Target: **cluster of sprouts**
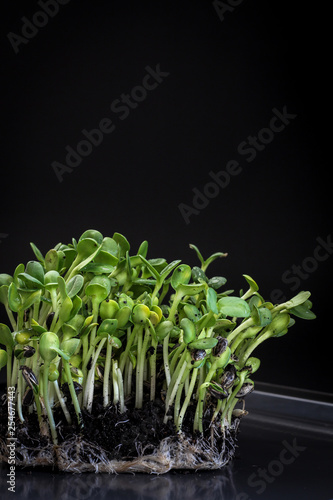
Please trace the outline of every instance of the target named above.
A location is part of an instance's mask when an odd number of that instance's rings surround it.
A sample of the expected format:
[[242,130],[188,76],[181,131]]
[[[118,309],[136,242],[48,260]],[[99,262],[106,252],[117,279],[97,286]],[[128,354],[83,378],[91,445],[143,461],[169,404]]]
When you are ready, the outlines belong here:
[[[17,266],[12,275],[0,274],[0,301],[5,307],[10,325],[0,324],[0,368],[7,368],[7,387],[15,389],[17,417],[23,424],[29,413],[37,412],[41,435],[51,435],[54,444],[58,444],[57,423],[54,418],[54,408],[61,408],[64,418],[71,425],[73,414],[81,428],[85,425],[82,410],[92,413],[97,393],[105,408],[114,405],[120,413],[126,412],[128,402],[140,410],[147,401],[163,400],[165,407],[165,423],[172,419],[176,430],[180,433],[190,405],[194,409],[193,432],[203,433],[203,419],[209,409],[211,422],[222,428],[231,424],[233,416],[242,414],[243,409],[234,407],[253,387],[252,374],[259,368],[260,360],[251,354],[267,338],[283,336],[294,322],[291,315],[307,319],[314,318],[308,292],[301,292],[288,302],[275,305],[263,299],[254,280],[245,274],[247,289],[237,296],[225,289],[226,279],[220,276],[208,277],[207,270],[212,261],[227,254],[217,252],[205,260],[195,245],[190,245],[199,258],[200,266],[191,267],[177,259],[168,264],[164,258],[147,259],[148,242],[144,240],[135,255],[130,255],[130,245],[123,235],[116,233],[112,237],[105,237],[97,230],[86,230],[77,242],[74,238],[71,244],[58,244],[44,256],[36,246],[30,243],[36,259]],[[70,402],[75,411],[69,412]]]

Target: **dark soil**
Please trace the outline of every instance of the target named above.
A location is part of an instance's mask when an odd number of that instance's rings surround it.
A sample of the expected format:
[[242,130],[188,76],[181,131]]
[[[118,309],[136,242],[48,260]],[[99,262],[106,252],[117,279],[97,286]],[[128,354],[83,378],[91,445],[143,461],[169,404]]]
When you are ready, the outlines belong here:
[[[92,413],[83,410],[82,415],[84,424],[82,430],[79,427],[74,409],[70,402],[66,403],[72,418],[72,425],[67,424],[60,406],[53,409],[54,417],[57,427],[59,445],[70,441],[76,437],[101,448],[108,460],[129,460],[152,454],[164,438],[177,436],[176,430],[171,419],[165,424],[163,423],[165,411],[164,401],[158,399],[144,402],[143,409],[135,409],[134,400],[128,399],[125,403],[126,409],[125,413],[120,413],[118,407],[111,404],[107,407],[103,408],[103,398],[99,395],[95,396]],[[39,424],[35,413],[30,413],[24,408],[25,422],[22,424],[17,417],[16,424],[17,452],[20,461],[19,445],[29,448],[31,455],[50,444],[49,438],[40,435]],[[195,411],[195,404],[188,408],[183,424],[183,433],[190,442],[195,443],[197,437],[193,433],[193,422]],[[7,436],[8,420],[6,399],[4,395],[1,400],[0,413],[0,436],[4,442]],[[209,446],[211,436],[211,413],[208,409],[204,417],[204,435]],[[222,449],[223,437],[215,434],[215,446]],[[233,455],[234,443],[232,437],[230,443],[230,454]],[[80,458],[83,462],[91,457],[86,457],[81,453]]]

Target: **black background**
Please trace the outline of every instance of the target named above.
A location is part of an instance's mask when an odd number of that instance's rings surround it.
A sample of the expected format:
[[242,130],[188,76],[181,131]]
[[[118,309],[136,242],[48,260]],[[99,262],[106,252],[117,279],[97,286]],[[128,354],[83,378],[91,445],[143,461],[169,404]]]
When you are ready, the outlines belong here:
[[[191,265],[197,265],[195,254],[187,245],[194,242],[206,257],[216,251],[229,252],[227,259],[216,261],[211,267],[211,275],[222,274],[228,278],[228,287],[237,291],[247,285],[241,274],[250,274],[258,283],[262,294],[268,301],[274,288],[289,298],[303,289],[311,291],[317,320],[309,322],[299,320],[286,336],[268,341],[255,352],[263,360],[255,380],[321,391],[332,392],[330,341],[331,286],[332,256],[313,265],[315,269],[305,275],[295,289],[281,276],[295,266],[309,265],[320,238],[325,241],[332,236],[328,125],[330,96],[326,87],[330,62],[325,7],[295,2],[245,0],[219,16],[211,1],[145,2],[82,1],[71,0],[25,43],[19,43],[17,55],[7,36],[10,32],[21,35],[25,17],[30,21],[41,8],[36,1],[13,1],[2,6],[2,28],[1,35],[2,67],[0,272],[12,273],[17,264],[34,258],[28,242],[33,241],[44,253],[60,241],[67,243],[89,228],[99,229],[106,237],[118,231],[129,239],[133,255],[143,239],[149,240],[149,258],[163,256],[169,261],[178,258]],[[82,129],[94,130],[103,118],[111,118],[116,128],[71,172],[64,174],[60,183],[51,165],[55,161],[65,163],[66,145],[75,148],[83,138]],[[193,187],[202,192],[210,179],[209,173],[224,170],[229,159],[238,161],[242,171],[186,223],[179,209],[179,204],[193,205]],[[124,120],[110,109],[111,103],[142,83],[148,65],[154,70],[159,63],[161,72],[169,73]],[[250,163],[238,151],[239,144],[269,126],[274,108],[297,116],[262,149]]]

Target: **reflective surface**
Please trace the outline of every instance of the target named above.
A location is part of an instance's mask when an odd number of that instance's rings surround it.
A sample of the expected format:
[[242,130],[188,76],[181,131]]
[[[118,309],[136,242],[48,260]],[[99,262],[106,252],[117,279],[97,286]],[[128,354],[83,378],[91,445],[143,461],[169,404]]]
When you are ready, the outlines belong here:
[[[268,500],[333,500],[333,428],[330,421],[323,423],[321,415],[333,416],[333,404],[324,402],[321,410],[318,401],[313,405],[306,401],[292,397],[279,397],[278,411],[270,418],[270,409],[274,410],[276,395],[264,394],[257,391],[254,397],[249,396],[247,407],[251,413],[242,420],[237,453],[233,462],[223,470],[185,473],[171,472],[161,476],[147,475],[109,475],[92,473],[77,475],[37,470],[16,470],[15,479],[16,486],[15,494],[8,492],[6,483],[8,470],[2,466],[1,473],[1,499],[13,498],[37,500],[51,500],[55,499],[68,500],[108,499],[117,500],[204,500],[254,500],[258,498]],[[304,416],[304,404],[308,409],[308,415]],[[318,426],[315,421],[316,414],[320,416]],[[283,416],[284,409],[287,416]]]

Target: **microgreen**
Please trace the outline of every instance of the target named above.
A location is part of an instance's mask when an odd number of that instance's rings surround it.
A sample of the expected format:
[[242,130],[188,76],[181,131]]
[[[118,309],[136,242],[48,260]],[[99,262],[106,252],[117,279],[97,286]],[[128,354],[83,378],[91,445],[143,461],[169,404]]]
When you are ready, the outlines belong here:
[[37,412],[41,434],[45,435],[46,421],[55,445],[59,439],[54,413],[55,406],[60,405],[67,422],[71,424],[70,405],[74,408],[80,428],[84,427],[83,409],[87,414],[95,409],[97,398],[105,409],[113,405],[123,414],[128,404],[140,410],[148,401],[163,400],[165,409],[164,422],[172,421],[177,431],[181,432],[191,406],[194,415],[193,432],[203,433],[203,418],[209,407],[212,423],[222,428],[231,425],[236,404],[253,390],[254,382],[249,377],[258,370],[261,361],[252,354],[264,340],[285,335],[294,323],[294,318],[315,319],[309,292],[302,292],[282,304],[273,304],[264,300],[254,279],[247,275],[243,275],[248,288],[237,297],[232,290],[225,289],[226,277],[209,275],[209,265],[218,258],[226,257],[226,253],[218,252],[205,259],[195,245],[190,245],[199,259],[201,267],[174,260],[169,263],[163,258],[148,258],[148,244],[145,240],[133,256],[129,241],[117,231],[112,237],[104,237],[98,230],[88,230],[68,244],[58,243],[44,255],[35,244],[30,243],[35,259],[17,266],[12,275],[0,274],[0,300],[8,315],[9,325],[0,324],[0,369],[7,367],[7,386],[17,386],[17,414],[23,423],[26,413]]

